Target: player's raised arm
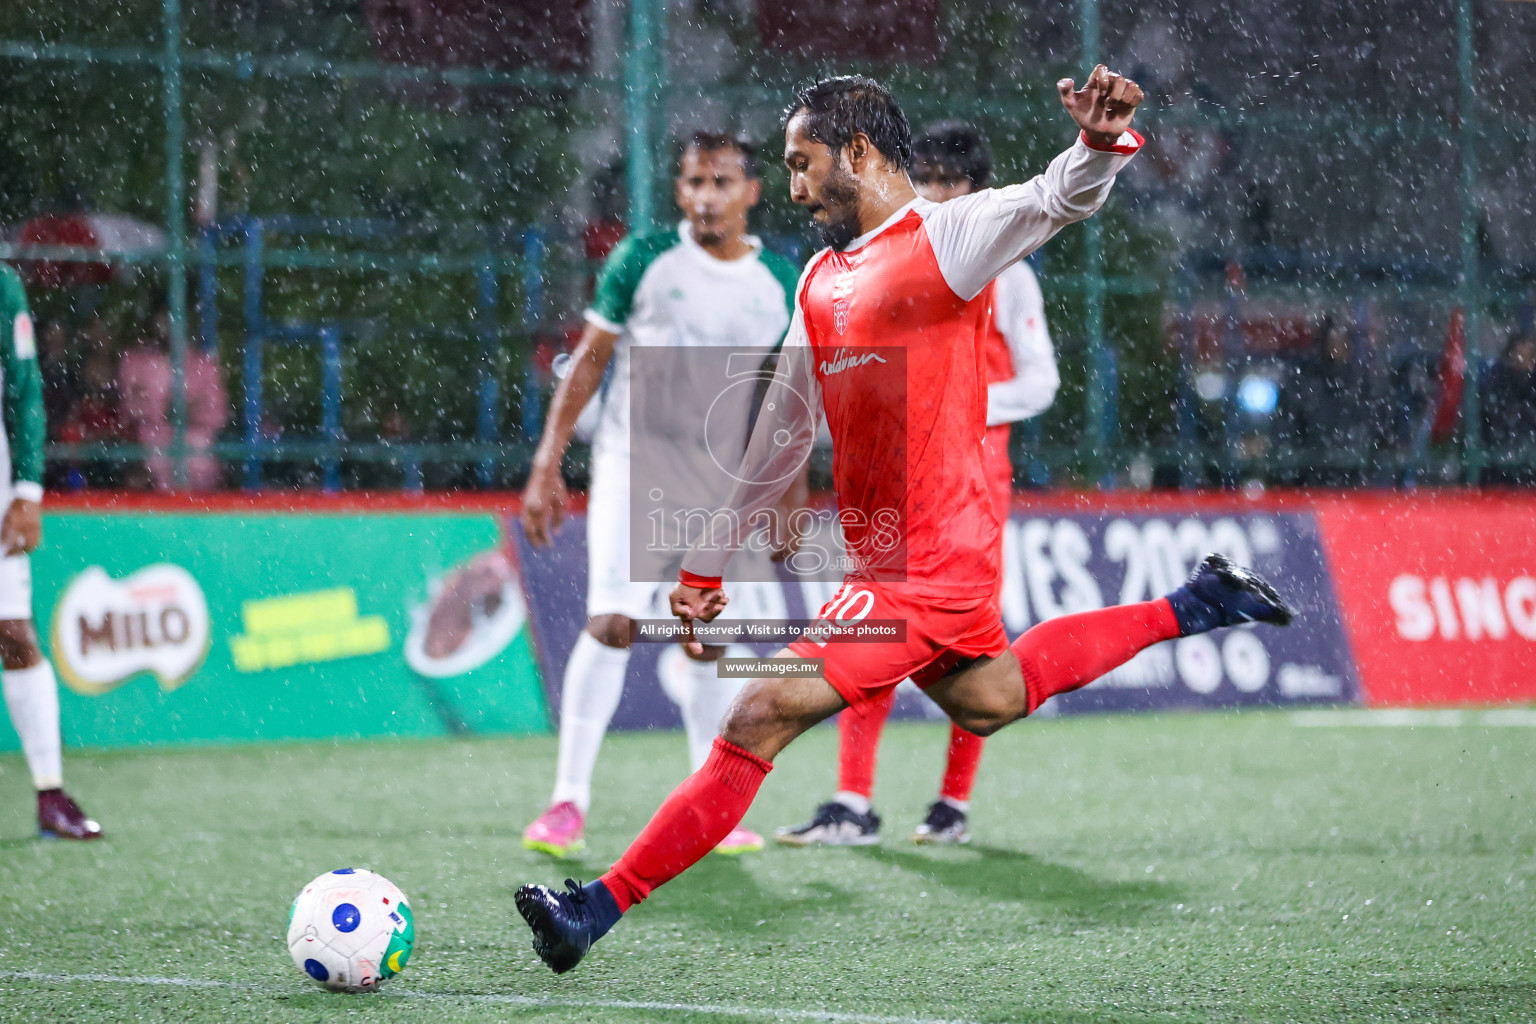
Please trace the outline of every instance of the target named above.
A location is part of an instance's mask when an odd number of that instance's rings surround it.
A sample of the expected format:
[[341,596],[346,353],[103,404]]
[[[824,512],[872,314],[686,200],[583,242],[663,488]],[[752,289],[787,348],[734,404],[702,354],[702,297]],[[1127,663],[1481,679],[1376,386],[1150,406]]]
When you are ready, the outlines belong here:
[[560,470],[561,461],[573,435],[577,418],[599,389],[619,334],[589,322],[573,355],[569,371],[554,391],[542,437],[536,450],[523,496],[522,521],[530,542],[537,547],[548,544],[561,524],[568,495]]
[[981,191],[942,204],[927,215],[926,224],[943,277],[956,294],[969,301],[1006,267],[1039,247],[1064,227],[1093,215],[1105,202],[1116,174],[1141,147],[1143,139],[1128,127],[1144,94],[1137,84],[1098,65],[1080,90],[1070,78],[1057,83],[1062,102],[1081,130],[1077,143],[1054,159],[1043,174],[1019,185]]
[[1099,150],[1108,150],[1124,144],[1122,137],[1129,129],[1136,108],[1143,99],[1143,92],[1137,83],[1100,65],[1096,65],[1082,89],[1076,89],[1072,78],[1062,79],[1056,84],[1062,103],[1078,124],[1088,145]]

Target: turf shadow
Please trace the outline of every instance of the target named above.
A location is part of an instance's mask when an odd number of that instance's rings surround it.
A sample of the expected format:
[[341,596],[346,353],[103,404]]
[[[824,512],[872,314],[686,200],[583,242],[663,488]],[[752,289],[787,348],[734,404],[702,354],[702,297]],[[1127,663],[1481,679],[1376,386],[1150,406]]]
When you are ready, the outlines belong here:
[[1066,865],[1043,860],[1023,851],[971,843],[965,847],[926,851],[882,846],[856,847],[857,855],[918,875],[931,883],[991,899],[1025,903],[1082,918],[1103,925],[1127,925],[1135,923],[1153,909],[1184,899],[1179,889],[1164,882],[1107,880]]
[[813,912],[843,916],[852,912],[866,897],[862,892],[817,881],[801,881],[792,896],[780,887],[764,887],[742,857],[710,856],[692,867],[675,882],[658,892],[665,894],[665,900],[653,900],[647,904],[660,920],[693,920],[707,925],[710,929],[742,933],[758,933],[763,924],[784,917],[803,917]]

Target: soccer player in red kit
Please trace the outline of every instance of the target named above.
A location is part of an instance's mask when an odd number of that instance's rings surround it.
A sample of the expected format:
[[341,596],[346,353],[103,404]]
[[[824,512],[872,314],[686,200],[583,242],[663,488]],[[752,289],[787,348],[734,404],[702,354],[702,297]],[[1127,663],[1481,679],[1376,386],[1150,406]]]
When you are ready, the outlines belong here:
[[840,525],[853,569],[819,618],[834,628],[869,619],[903,626],[890,641],[843,643],[817,629],[791,644],[736,698],[706,765],[680,784],[614,866],[597,881],[560,890],[525,884],[514,897],[540,958],[558,974],[571,969],[626,912],[707,854],[741,820],[777,755],[799,734],[838,711],[870,702],[910,676],[960,727],[985,736],[1030,713],[1055,694],[1077,689],[1157,642],[1245,622],[1289,623],[1292,614],[1269,584],[1218,556],[1206,556],[1187,583],[1161,599],[1064,616],[1038,624],[1009,645],[998,612],[1000,522],[988,493],[982,459],[986,399],[982,345],[990,304],[976,300],[994,277],[1066,226],[1093,214],[1106,199],[1115,175],[1143,144],[1128,127],[1143,92],[1132,82],[1098,65],[1080,91],[1070,79],[1057,83],[1062,102],[1081,130],[1078,140],[1032,181],[936,204],[918,198],[908,176],[912,143],[906,115],[882,85],[863,77],[829,79],[800,92],[787,112],[785,156],[793,199],[821,226],[828,248],[811,259],[797,288],[795,314],[728,503],[740,524],[723,543],[699,541],[687,555],[670,603],[683,622],[710,621],[724,608],[721,575],[757,516],[789,488],[824,416],[833,438],[833,477]]
[[[1026,261],[1012,263],[977,296],[993,306],[982,343],[987,391],[983,460],[989,492],[1002,522],[1007,522],[1013,494],[1013,467],[1009,452],[1011,424],[1043,413],[1053,402],[1060,380],[1039,285]],[[881,820],[871,803],[880,737],[894,702],[894,691],[839,716],[839,763],[837,791],[816,809],[808,823],[776,830],[775,841],[785,845],[867,845],[878,842]],[[969,124],[948,122],[930,126],[914,141],[911,177],[919,197],[939,204],[987,187],[992,168],[991,151],[981,130]],[[969,802],[986,740],[952,723],[939,793],[910,837],[917,844],[969,842]]]

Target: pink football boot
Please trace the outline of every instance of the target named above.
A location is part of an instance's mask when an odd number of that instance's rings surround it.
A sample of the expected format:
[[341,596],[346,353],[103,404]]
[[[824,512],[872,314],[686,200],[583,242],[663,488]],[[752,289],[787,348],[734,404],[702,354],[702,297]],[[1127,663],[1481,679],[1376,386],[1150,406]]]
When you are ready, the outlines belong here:
[[538,851],[557,858],[565,858],[580,852],[584,847],[584,815],[573,802],[565,801],[553,805],[523,832],[523,844],[526,849]]
[[738,826],[728,834],[726,838],[715,848],[714,853],[726,855],[737,855],[761,851],[764,847],[764,841],[761,836],[747,829]]

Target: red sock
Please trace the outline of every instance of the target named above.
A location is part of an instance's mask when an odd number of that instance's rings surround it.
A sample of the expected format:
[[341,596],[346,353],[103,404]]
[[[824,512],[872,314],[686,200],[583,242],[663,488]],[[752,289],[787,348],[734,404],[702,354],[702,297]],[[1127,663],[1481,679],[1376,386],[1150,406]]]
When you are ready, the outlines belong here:
[[1179,628],[1171,605],[1165,598],[1054,618],[1030,628],[1011,645],[1020,662],[1028,695],[1028,713],[1033,713],[1047,698],[1080,688],[1127,661],[1144,648],[1179,635]]
[[656,888],[678,875],[708,854],[739,824],[773,764],[717,736],[711,752],[702,768],[683,781],[666,799],[645,828],[601,881],[614,897],[621,913],[645,899]]
[[855,793],[869,798],[872,794],[880,738],[885,723],[894,703],[895,695],[894,689],[879,698],[857,709],[847,708],[839,716],[840,747],[838,791]]
[[965,802],[969,800],[985,743],[984,738],[952,725],[945,770],[939,796],[954,801]]

